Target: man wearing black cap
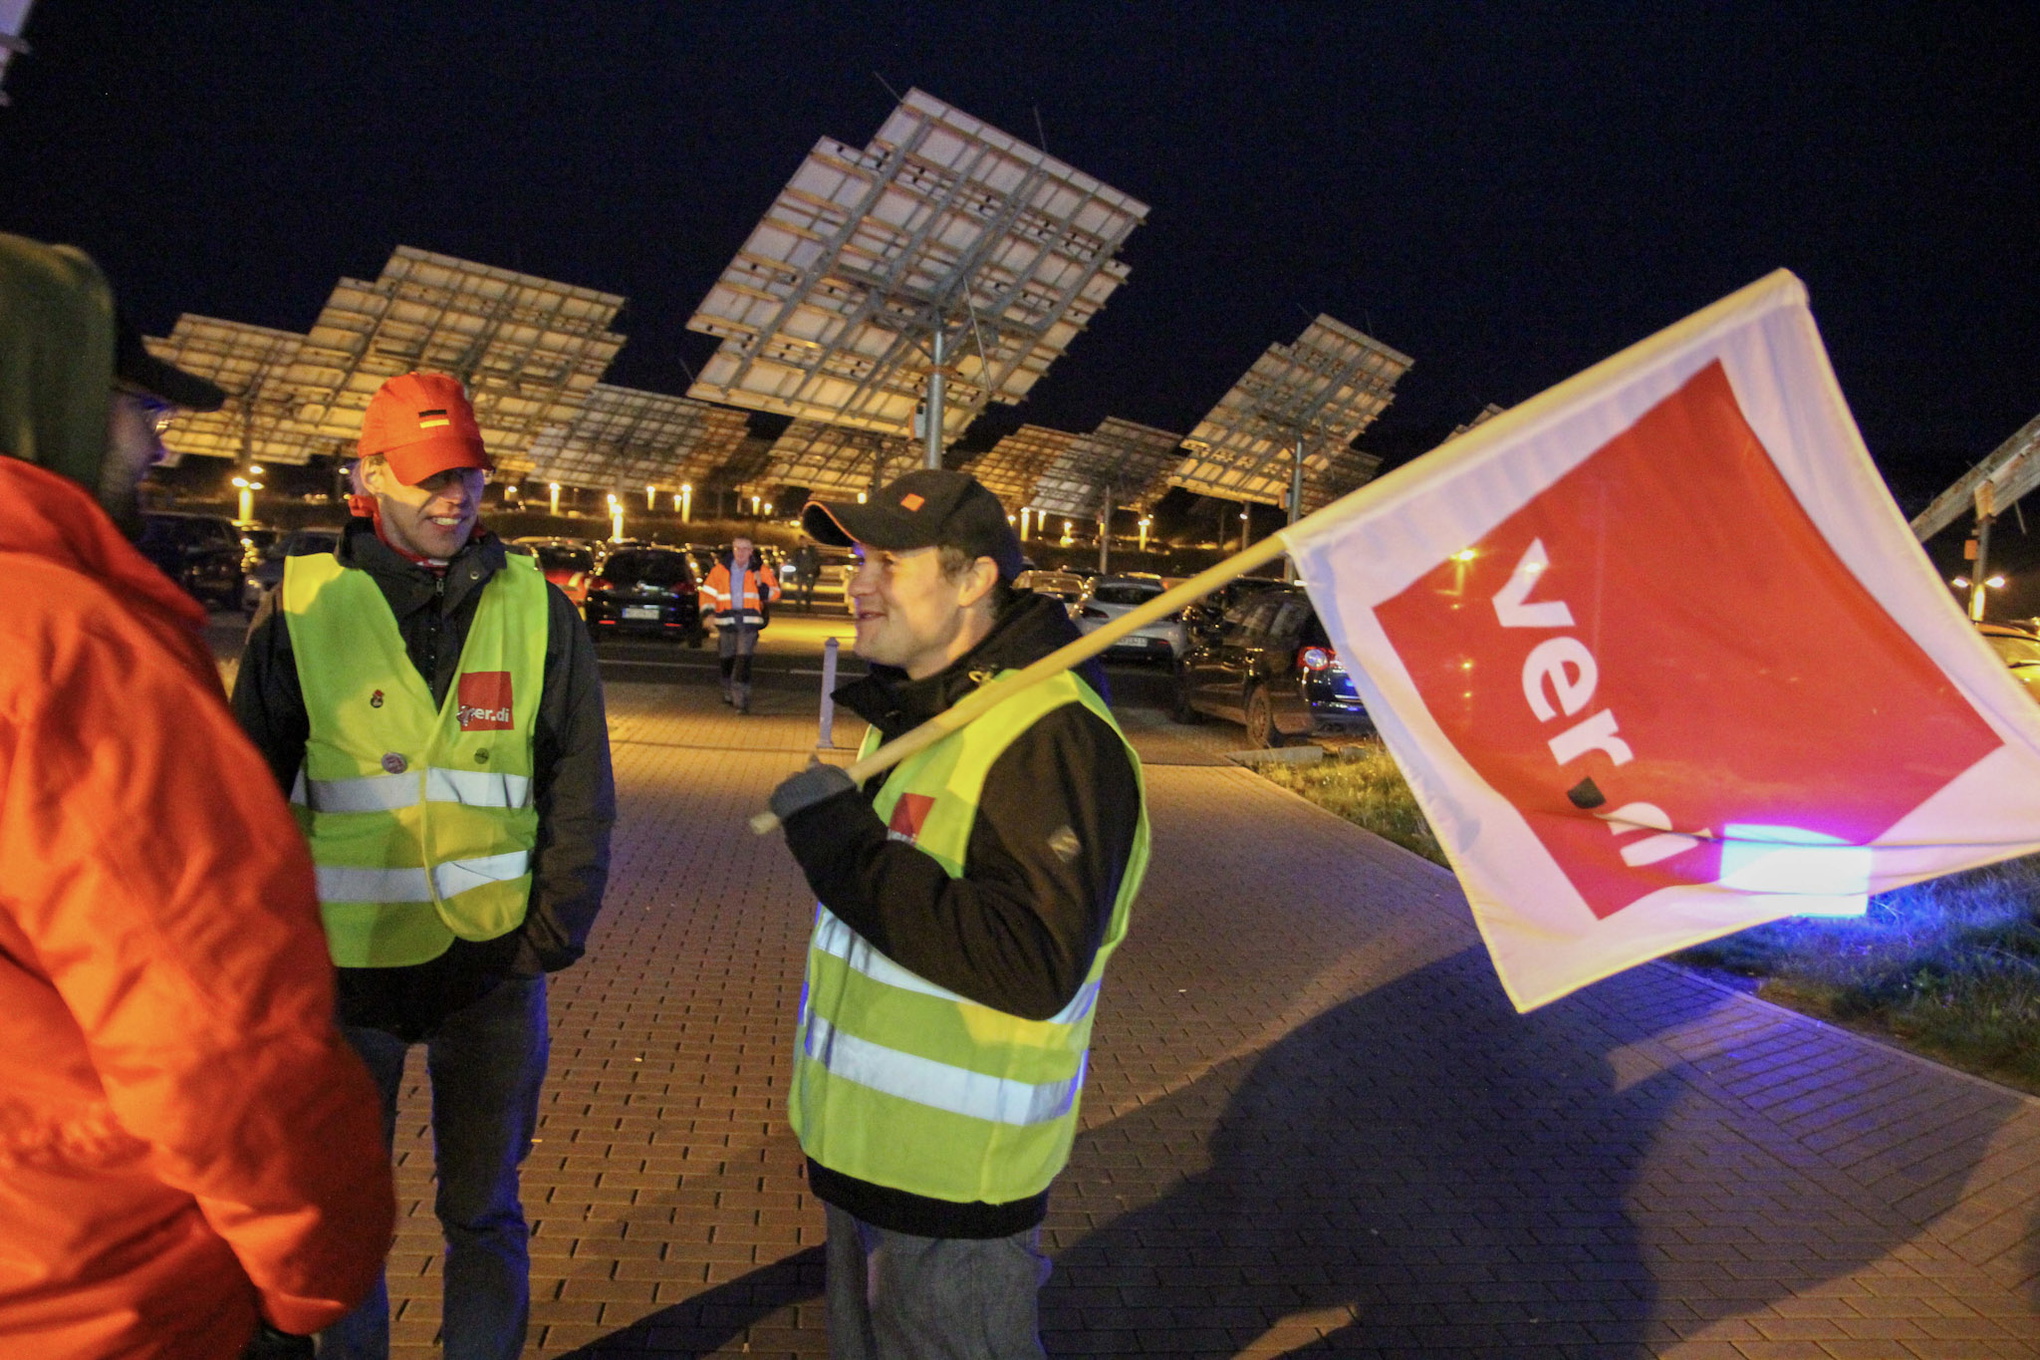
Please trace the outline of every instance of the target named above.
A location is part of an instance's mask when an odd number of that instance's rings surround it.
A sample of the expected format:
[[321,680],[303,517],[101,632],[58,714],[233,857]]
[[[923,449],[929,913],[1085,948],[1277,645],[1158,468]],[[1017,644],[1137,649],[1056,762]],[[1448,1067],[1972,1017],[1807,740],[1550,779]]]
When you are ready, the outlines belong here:
[[374,1085],[339,1033],[310,857],[261,759],[232,721],[204,635],[205,611],[137,552],[122,531],[137,524],[136,482],[164,453],[159,430],[176,408],[218,409],[225,395],[214,385],[155,360],[116,312],[103,275],[83,253],[0,233],[0,614],[0,1031],[0,1354],[66,1360],[108,1356],[233,1357],[264,1329],[264,1349],[311,1355],[310,1334],[340,1318],[378,1277],[395,1210]]
[[[817,765],[780,785],[770,801],[819,901],[800,1018],[789,1112],[828,1218],[828,1317],[834,1357],[1040,1357],[1036,1297],[1049,1268],[1037,1245],[1050,1184],[1069,1157],[1097,991],[1146,867],[1148,830],[1139,764],[1102,700],[1103,674],[1094,661],[1009,698],[860,791],[840,768]],[[834,696],[871,723],[866,750],[921,724],[1000,674],[1026,666],[1078,637],[1058,601],[1010,589],[1022,565],[1019,544],[996,497],[964,473],[922,469],[897,480],[865,504],[810,504],[805,528],[824,543],[857,547],[862,561],[850,584],[858,652],[872,671]]]

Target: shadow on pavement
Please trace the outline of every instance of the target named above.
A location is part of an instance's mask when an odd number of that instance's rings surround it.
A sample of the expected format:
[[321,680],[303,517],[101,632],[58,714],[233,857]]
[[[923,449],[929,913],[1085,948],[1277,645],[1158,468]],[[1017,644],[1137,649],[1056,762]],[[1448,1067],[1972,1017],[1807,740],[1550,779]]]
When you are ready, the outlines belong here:
[[[1519,1017],[1506,1003],[1480,950],[1466,950],[1325,1013],[1271,1048],[1086,1135],[1068,1177],[1085,1182],[1078,1207],[1098,1221],[1116,1167],[1145,1168],[1196,1161],[1198,1148],[1186,1139],[1217,1102],[1208,1084],[1238,1082],[1202,1143],[1210,1162],[1159,1200],[1115,1217],[1059,1254],[1044,1300],[1044,1333],[1052,1354],[1100,1349],[1100,1332],[1180,1333],[1180,1354],[1302,1354],[1326,1349],[1490,1356],[1642,1356],[1671,1341],[1664,1324],[1744,1314],[1794,1289],[1850,1273],[1911,1235],[1898,1214],[1858,1208],[1871,1194],[1838,1195],[1833,1175],[1803,1174],[1737,1132],[1749,1119],[1701,1095],[1675,1070],[1640,1068],[1629,1048],[1650,1032],[1610,1035],[1639,1013],[1661,1026],[1699,1017],[1712,1002],[1692,1000],[1683,1015],[1642,990],[1611,1008],[1574,998]],[[1981,1150],[2000,1118],[1987,1113],[1946,1151]]]
[[[1654,1059],[1653,1035],[1703,1020],[1726,998],[1633,972],[1523,1017],[1513,1013],[1479,948],[1464,950],[1327,1011],[1270,1047],[1083,1134],[1053,1206],[1051,1224],[1102,1223],[1061,1250],[1043,1297],[1043,1336],[1052,1355],[1118,1350],[1208,1356],[1367,1353],[1628,1360],[1658,1353],[1720,1318],[1742,1317],[1883,1258],[1960,1195],[1961,1176],[1855,1187],[1757,1114]],[[772,1348],[753,1328],[823,1293],[823,1251],[818,1245],[671,1306],[571,1353],[582,1360],[711,1353],[742,1340]],[[2018,1101],[2009,1098],[1957,1123],[1935,1161],[1971,1166]],[[797,1323],[802,1348],[819,1341],[819,1308]]]
[[816,1245],[645,1317],[618,1331],[566,1354],[561,1360],[635,1360],[646,1356],[708,1355],[745,1336],[749,1330],[773,1314],[793,1304],[820,1299],[824,1286],[824,1247]]

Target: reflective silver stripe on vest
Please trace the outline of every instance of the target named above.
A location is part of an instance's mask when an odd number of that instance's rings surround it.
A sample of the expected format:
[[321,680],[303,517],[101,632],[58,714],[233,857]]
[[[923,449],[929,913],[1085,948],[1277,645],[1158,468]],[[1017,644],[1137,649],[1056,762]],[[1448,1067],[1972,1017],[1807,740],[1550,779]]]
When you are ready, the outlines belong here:
[[[397,811],[418,804],[421,786],[415,771],[399,775],[379,775],[337,780],[306,780],[300,772],[301,788],[293,788],[293,800],[320,812],[348,813]],[[497,808],[523,808],[531,799],[530,779],[526,776],[433,767],[427,770],[423,793],[427,801]]]
[[[431,887],[423,868],[384,869],[320,865],[315,867],[318,894],[321,902],[431,902]],[[438,864],[430,873],[442,899],[490,883],[517,879],[529,871],[530,853],[522,850]]]
[[893,1049],[840,1032],[824,1019],[810,1015],[805,1029],[805,1052],[833,1076],[899,1098],[937,1109],[1000,1124],[1022,1126],[1050,1122],[1069,1113],[1083,1082],[1088,1055],[1080,1055],[1076,1074],[1066,1081],[1030,1084],[999,1078]]
[[473,806],[509,808],[521,808],[530,804],[531,780],[525,776],[433,767],[427,770],[426,795],[429,801],[458,803]]
[[[991,1009],[946,989],[895,963],[825,908],[820,908],[813,943],[814,947],[844,961],[849,968],[878,983],[970,1006]],[[1092,1009],[1100,990],[1096,980],[1085,983],[1065,1008],[1047,1022],[1065,1025],[1078,1023]]]

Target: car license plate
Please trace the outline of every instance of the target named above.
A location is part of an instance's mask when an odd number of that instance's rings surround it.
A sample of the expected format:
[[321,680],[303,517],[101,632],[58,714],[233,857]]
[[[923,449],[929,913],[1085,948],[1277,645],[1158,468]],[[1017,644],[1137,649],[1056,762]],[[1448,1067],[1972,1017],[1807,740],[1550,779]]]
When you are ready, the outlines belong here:
[[623,617],[628,620],[657,620],[660,616],[660,607],[656,605],[625,605],[622,611]]

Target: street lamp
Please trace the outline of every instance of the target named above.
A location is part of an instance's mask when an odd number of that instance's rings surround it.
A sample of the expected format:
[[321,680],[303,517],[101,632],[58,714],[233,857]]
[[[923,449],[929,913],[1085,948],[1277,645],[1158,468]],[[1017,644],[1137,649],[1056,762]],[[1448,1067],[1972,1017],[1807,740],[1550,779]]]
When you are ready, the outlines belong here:
[[1995,574],[1977,583],[1965,576],[1950,577],[1950,586],[1959,592],[1969,592],[1968,613],[1972,620],[1981,621],[1985,613],[1984,606],[1987,591],[1993,589],[2003,589],[2008,579],[2003,574]]
[[656,510],[657,486],[648,484],[646,488],[647,494],[647,511]]
[[[244,523],[253,519],[253,493],[263,488],[263,483],[236,476],[231,483],[239,489],[238,510],[238,519]],[[251,467],[251,472],[260,470]]]
[[693,489],[690,483],[685,483],[682,488],[678,501],[684,523],[691,522],[691,502]]
[[550,515],[558,516],[561,490],[561,483],[551,481],[548,485],[550,502]]
[[623,506],[617,495],[613,492],[607,494],[607,502],[612,525],[612,541],[620,542],[624,537],[624,511]]
[[1138,520],[1139,540],[1139,550],[1144,553],[1147,551],[1149,533],[1152,520],[1150,516],[1143,516]]

